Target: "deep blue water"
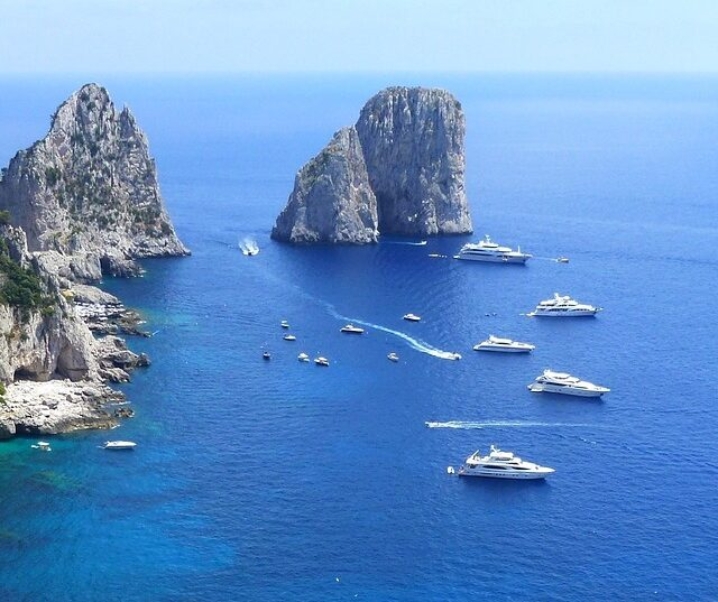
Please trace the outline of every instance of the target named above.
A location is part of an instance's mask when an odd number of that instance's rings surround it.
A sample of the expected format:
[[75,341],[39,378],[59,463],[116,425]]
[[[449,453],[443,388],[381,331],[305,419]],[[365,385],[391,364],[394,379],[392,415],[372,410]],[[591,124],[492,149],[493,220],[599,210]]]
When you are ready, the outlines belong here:
[[[96,449],[106,431],[52,438],[53,453],[39,454],[26,439],[0,444],[0,599],[37,601],[330,600],[718,600],[718,383],[715,286],[718,264],[718,78],[496,76],[319,78],[297,76],[214,80],[103,80],[117,104],[128,103],[150,139],[168,208],[192,258],[148,261],[144,279],[104,282],[104,287],[144,313],[155,338],[129,341],[133,349],[149,353],[155,363],[124,387],[138,414],[111,435],[139,442],[135,453],[112,454]],[[446,86],[462,101],[467,121],[467,183],[476,236],[432,239],[423,248],[394,239],[369,248],[294,248],[269,241],[269,232],[292,187],[295,172],[343,126],[354,122],[363,103],[377,90],[394,83]],[[0,164],[44,134],[55,107],[84,81],[0,81]],[[557,470],[545,483],[467,481],[446,475],[446,467],[493,443]],[[537,256],[524,268],[427,258],[428,253],[454,254],[462,243],[485,234]],[[570,372],[613,388],[603,402],[530,394],[525,386],[546,367]],[[530,319],[522,315],[556,290],[606,308],[597,318],[567,322]],[[475,353],[470,347],[491,333],[532,341],[538,348],[527,358]],[[299,350],[331,358],[328,370],[295,361]],[[350,319],[368,325],[364,337],[340,336],[339,328]],[[248,259],[236,248],[243,237],[256,239],[262,252]],[[288,319],[299,341],[283,342],[280,320]],[[458,363],[432,356],[431,349],[462,352]],[[400,320],[409,310],[424,317],[419,324]],[[402,356],[398,365],[385,359],[392,349]],[[270,363],[260,359],[265,347],[273,353]],[[548,260],[566,254],[569,265]]]

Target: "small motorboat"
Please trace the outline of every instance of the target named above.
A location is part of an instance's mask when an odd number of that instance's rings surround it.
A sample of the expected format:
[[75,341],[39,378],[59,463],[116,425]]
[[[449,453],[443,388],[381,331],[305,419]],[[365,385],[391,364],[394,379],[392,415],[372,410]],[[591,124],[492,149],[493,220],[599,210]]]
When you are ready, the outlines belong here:
[[286,334],[282,337],[286,341],[296,341],[296,336],[291,334]]
[[50,443],[42,441],[40,441],[36,443],[38,444],[33,444],[31,447],[34,449],[38,449],[38,450],[47,452],[52,451],[51,448]]
[[407,321],[418,322],[421,320],[421,317],[415,314],[412,313],[408,313],[403,316],[403,319]]
[[400,358],[399,358],[398,354],[394,352],[390,352],[387,356],[388,359],[393,362],[398,362]]
[[462,359],[462,355],[460,353],[456,352],[450,354],[450,359],[454,360],[458,360]]
[[329,361],[326,357],[319,356],[314,359],[314,363],[319,366],[329,367]]
[[561,256],[556,259],[556,262],[561,263],[569,263],[569,258],[564,256]]
[[132,450],[136,447],[136,443],[131,441],[116,440],[112,441],[106,441],[102,446],[103,449],[108,450],[113,450],[117,451],[126,450]]
[[339,331],[343,333],[354,334],[364,334],[365,330],[363,328],[355,326],[351,323],[344,326]]
[[297,358],[299,362],[309,362],[310,360],[308,354],[302,352],[302,353],[299,354]]
[[290,326],[287,320],[283,320],[280,322],[280,326],[284,329],[288,329]]
[[269,360],[271,359],[271,355],[268,351],[264,351],[262,354],[263,359],[265,360]]

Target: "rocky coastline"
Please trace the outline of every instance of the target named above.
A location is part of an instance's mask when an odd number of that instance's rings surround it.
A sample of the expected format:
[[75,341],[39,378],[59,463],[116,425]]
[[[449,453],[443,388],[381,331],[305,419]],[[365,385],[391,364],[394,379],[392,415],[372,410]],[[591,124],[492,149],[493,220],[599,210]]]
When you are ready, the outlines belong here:
[[117,112],[105,88],[90,83],[71,95],[55,112],[48,135],[14,157],[0,175],[0,335],[0,440],[20,436],[52,435],[84,429],[111,428],[134,413],[124,394],[109,385],[128,381],[133,370],[150,365],[148,356],[131,352],[122,336],[146,336],[139,313],[124,306],[118,298],[94,286],[104,276],[137,276],[143,271],[137,260],[147,257],[181,257],[190,253],[177,236],[162,199],[146,137],[127,108]]

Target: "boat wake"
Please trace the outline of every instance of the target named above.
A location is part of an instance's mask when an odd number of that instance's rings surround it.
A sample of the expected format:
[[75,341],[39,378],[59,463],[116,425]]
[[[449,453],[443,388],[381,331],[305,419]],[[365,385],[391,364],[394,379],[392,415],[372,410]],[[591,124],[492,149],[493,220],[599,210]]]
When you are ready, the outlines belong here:
[[259,254],[259,248],[257,243],[254,239],[248,238],[240,240],[238,245],[244,256],[253,256]]
[[591,424],[571,423],[538,422],[532,421],[488,421],[484,422],[464,421],[447,421],[443,422],[433,421],[426,421],[425,425],[429,428],[471,429],[498,428],[512,428],[557,427],[569,427],[594,428],[598,425]]
[[416,242],[408,241],[382,241],[383,244],[395,244],[400,245],[421,246],[425,246],[429,243],[426,239],[421,241]]
[[427,343],[421,340],[410,336],[400,331],[394,330],[384,326],[359,319],[346,317],[338,313],[333,306],[326,304],[332,316],[340,320],[362,325],[372,329],[381,331],[399,338],[408,343],[410,347],[418,351],[440,359],[451,360],[456,360],[461,358],[460,354],[453,352],[442,350]]

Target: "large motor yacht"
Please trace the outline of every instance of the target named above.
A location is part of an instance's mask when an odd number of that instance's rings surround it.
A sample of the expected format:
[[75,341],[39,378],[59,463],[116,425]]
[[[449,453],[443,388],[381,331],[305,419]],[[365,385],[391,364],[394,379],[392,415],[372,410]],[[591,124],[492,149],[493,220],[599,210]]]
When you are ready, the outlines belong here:
[[546,392],[570,395],[584,397],[599,397],[604,394],[610,392],[609,388],[597,385],[587,381],[582,380],[567,373],[545,370],[542,374],[536,378],[534,382],[528,385],[528,389],[533,392]]
[[516,250],[506,246],[502,246],[492,241],[487,234],[484,239],[476,243],[468,243],[463,246],[455,257],[457,259],[499,263],[525,264],[533,255],[521,252],[520,247]]
[[514,341],[510,339],[497,337],[491,334],[488,339],[472,347],[476,351],[489,351],[515,353],[527,353],[534,350],[535,346],[529,343]]
[[592,305],[580,303],[567,295],[563,296],[555,293],[553,298],[541,301],[532,312],[526,315],[533,316],[564,317],[572,317],[593,316],[602,309]]
[[492,444],[489,454],[483,457],[478,451],[468,457],[458,471],[458,476],[471,476],[510,479],[541,479],[554,472],[553,468],[546,467],[530,462],[525,461],[511,452],[501,451]]

